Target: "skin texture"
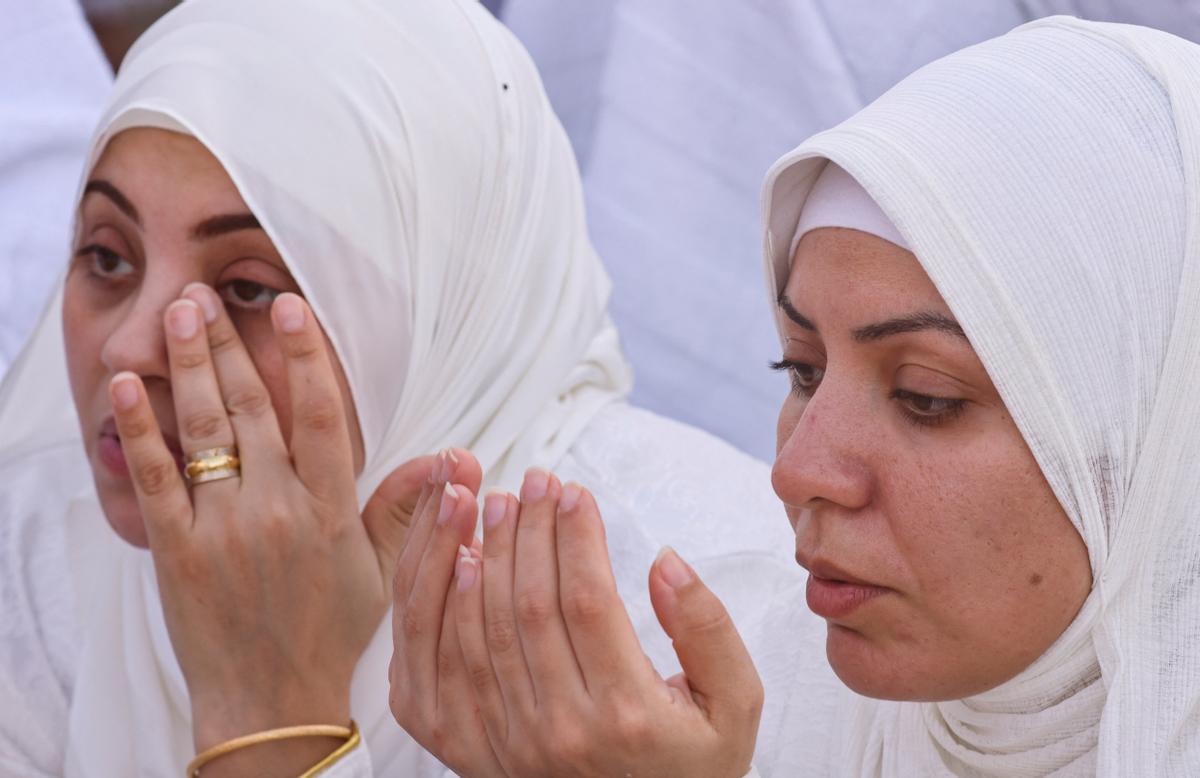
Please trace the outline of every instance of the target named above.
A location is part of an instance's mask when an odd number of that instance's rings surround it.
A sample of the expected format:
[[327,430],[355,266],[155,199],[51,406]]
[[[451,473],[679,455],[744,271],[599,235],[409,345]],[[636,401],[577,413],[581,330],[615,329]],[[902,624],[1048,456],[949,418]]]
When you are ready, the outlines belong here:
[[789,306],[816,327],[810,330],[779,311],[785,339],[783,362],[794,386],[779,415],[773,483],[796,532],[796,558],[805,568],[832,566],[849,578],[887,589],[842,617],[828,618],[827,654],[834,670],[849,687],[867,696],[901,700],[954,700],[993,688],[1016,675],[1044,652],[1069,625],[1092,587],[1087,549],[1053,494],[976,354],[964,337],[937,327],[867,339],[852,334],[865,326],[922,312],[954,317],[913,254],[875,236],[852,230],[828,228],[811,231],[800,242],[784,296]]
[[[348,724],[350,675],[386,610],[395,563],[421,488],[435,470],[478,489],[479,471],[457,468],[447,456],[416,459],[388,475],[360,514],[354,477],[363,467],[363,443],[345,375],[326,337],[276,250],[215,158],[195,139],[161,130],[136,129],[114,137],[93,172],[81,208],[76,250],[65,286],[63,318],[72,390],[103,511],[121,538],[152,553],[168,632],[189,689],[196,751],[241,735],[294,724]],[[210,763],[204,775],[296,775],[339,745],[331,739],[308,738],[250,747]],[[235,444],[242,462],[241,476],[188,488],[179,471],[179,453]],[[113,432],[128,472],[113,467]]]

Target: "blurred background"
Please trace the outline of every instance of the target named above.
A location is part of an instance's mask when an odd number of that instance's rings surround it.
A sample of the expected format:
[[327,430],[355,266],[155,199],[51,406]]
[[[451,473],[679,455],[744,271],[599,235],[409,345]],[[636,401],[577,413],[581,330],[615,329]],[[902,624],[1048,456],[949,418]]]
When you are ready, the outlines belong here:
[[[765,366],[780,355],[761,265],[759,187],[769,163],[811,134],[842,121],[909,73],[936,58],[1044,15],[1066,13],[1093,19],[1149,24],[1195,40],[1200,29],[1200,2],[1187,0],[483,0],[529,49],[575,148],[583,177],[592,239],[613,277],[612,313],[637,376],[633,402],[708,430],[761,459],[773,459],[775,416],[787,384]],[[70,0],[0,0],[0,19],[35,19],[14,46],[0,47],[0,195],[28,203],[31,175],[46,194],[43,221],[0,222],[0,372],[16,353],[58,271],[70,203],[89,134],[115,68],[138,35],[178,0]],[[10,271],[11,258],[32,255],[41,261]]]

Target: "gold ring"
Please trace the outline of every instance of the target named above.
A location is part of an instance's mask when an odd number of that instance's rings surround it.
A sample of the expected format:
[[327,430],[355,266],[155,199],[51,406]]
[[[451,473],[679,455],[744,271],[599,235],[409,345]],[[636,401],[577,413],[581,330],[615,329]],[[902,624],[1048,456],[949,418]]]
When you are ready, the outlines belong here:
[[186,478],[191,485],[197,485],[202,483],[240,476],[240,460],[238,456],[236,447],[218,447],[199,451],[188,455],[184,473]]

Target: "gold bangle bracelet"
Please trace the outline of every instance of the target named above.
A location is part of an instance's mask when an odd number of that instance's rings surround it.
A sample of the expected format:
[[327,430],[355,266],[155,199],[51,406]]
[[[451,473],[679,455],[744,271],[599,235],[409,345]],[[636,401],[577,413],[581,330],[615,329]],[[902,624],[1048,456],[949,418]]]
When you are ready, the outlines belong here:
[[[346,739],[344,743],[330,755],[342,754],[351,749],[345,745],[353,740],[356,745],[360,738],[356,724],[352,719],[350,727],[331,725],[303,725],[273,729],[238,737],[224,742],[210,748],[198,755],[188,764],[185,774],[187,778],[199,778],[200,769],[209,762],[234,751],[253,745],[285,739],[304,737],[332,737]],[[329,757],[304,775],[314,774],[312,770],[323,769]]]
[[343,744],[311,768],[303,773],[299,778],[314,778],[338,761],[360,744],[361,736],[355,722],[351,720],[351,734]]

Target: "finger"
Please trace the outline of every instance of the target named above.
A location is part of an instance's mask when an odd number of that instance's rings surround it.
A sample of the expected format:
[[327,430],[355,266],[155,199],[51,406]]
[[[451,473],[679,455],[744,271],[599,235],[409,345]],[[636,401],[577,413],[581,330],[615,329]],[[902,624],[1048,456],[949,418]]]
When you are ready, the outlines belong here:
[[259,472],[268,477],[277,472],[281,463],[287,461],[287,453],[269,395],[238,333],[215,292],[204,284],[192,283],[183,289],[183,296],[199,305],[204,317],[209,353],[222,401],[236,441],[243,477],[257,480]]
[[659,680],[647,660],[616,588],[599,510],[591,494],[581,486],[572,483],[564,486],[558,509],[556,532],[561,609],[573,649],[589,693],[594,697],[615,686],[638,690]]
[[[364,507],[362,516],[365,528],[375,550],[383,580],[392,580],[396,573],[398,560],[412,527],[414,513],[423,488],[429,482],[443,461],[436,454],[413,459],[393,470],[378,486]],[[457,460],[456,471],[451,474],[454,482],[466,485],[473,493],[477,491],[482,477],[482,471],[475,457],[465,450],[459,449],[448,452]]]
[[763,697],[762,685],[747,649],[724,606],[674,550],[668,547],[662,550],[651,569],[649,580],[651,600],[661,625],[670,637],[694,699],[707,713],[711,722],[720,730],[725,723],[744,724],[749,716],[756,728]]
[[533,468],[527,474],[522,488],[521,505],[517,525],[513,592],[518,634],[528,666],[538,707],[557,704],[584,696],[585,689],[560,607],[555,519],[561,487],[553,474]]
[[181,447],[184,453],[189,455],[201,450],[234,445],[234,433],[225,410],[205,336],[201,309],[192,299],[179,299],[167,307],[164,318],[173,400],[178,421]]
[[446,461],[450,453],[444,450],[435,456],[428,480],[423,486],[418,503],[413,512],[393,575],[394,596],[399,604],[407,601],[427,544],[432,536],[443,490],[447,482],[439,477],[450,467]]
[[484,536],[482,548],[482,590],[484,605],[484,638],[486,650],[495,673],[508,716],[530,715],[536,702],[529,670],[518,634],[513,590],[515,555],[515,543],[519,504],[515,496],[499,491],[493,491],[486,495],[484,502]]
[[158,424],[139,377],[129,372],[122,372],[113,377],[109,389],[120,444],[130,473],[151,547],[179,540],[191,526],[192,514],[190,501],[175,458],[166,447]]
[[271,309],[271,318],[284,358],[288,381],[292,420],[289,448],[297,475],[311,493],[332,500],[345,496],[346,490],[352,490],[354,482],[353,458],[345,407],[323,333],[304,300],[295,294],[283,293],[276,298]]
[[[403,608],[402,630],[405,643],[404,660],[414,694],[423,699],[438,701],[438,684],[440,676],[440,659],[446,653],[438,642],[445,619],[445,610],[459,546],[469,542],[474,531],[477,509],[473,494],[462,485],[445,484],[437,506],[436,524],[417,570],[408,599]],[[457,647],[452,650],[457,660]]]
[[[482,561],[467,548],[460,548],[456,565],[454,590],[452,597],[456,619],[456,633],[464,667],[490,741],[498,748],[508,740],[508,728],[503,694],[493,666],[488,644],[481,570]],[[485,516],[489,507],[487,500],[492,500],[494,510],[505,511],[507,496],[494,493],[485,499]]]

